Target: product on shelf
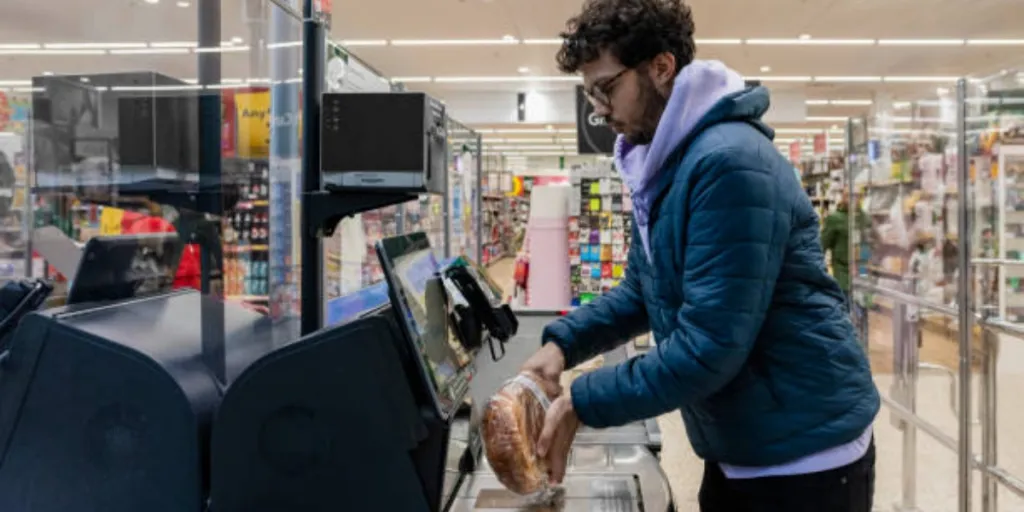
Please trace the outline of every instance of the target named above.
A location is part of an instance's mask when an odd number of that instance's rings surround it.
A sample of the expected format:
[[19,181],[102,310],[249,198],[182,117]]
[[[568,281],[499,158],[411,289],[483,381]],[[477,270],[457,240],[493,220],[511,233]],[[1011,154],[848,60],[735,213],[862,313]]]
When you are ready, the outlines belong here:
[[[512,190],[504,185],[512,185],[511,171],[507,169],[504,157],[496,156],[485,156],[483,176],[481,182],[481,262],[487,266],[512,255],[518,248],[514,243],[516,238],[515,207],[513,201],[509,196]],[[521,216],[525,225],[526,214]]]
[[571,305],[576,306],[588,303],[601,294],[618,285],[625,273],[632,229],[632,210],[628,190],[610,165],[594,165],[572,169],[570,178],[573,190],[570,201],[569,234],[569,249],[571,292]]
[[259,304],[269,304],[270,286],[270,233],[271,225],[269,196],[270,192],[269,167],[266,161],[254,160],[234,160],[230,162],[237,177],[240,201],[224,215],[224,293],[226,299]]

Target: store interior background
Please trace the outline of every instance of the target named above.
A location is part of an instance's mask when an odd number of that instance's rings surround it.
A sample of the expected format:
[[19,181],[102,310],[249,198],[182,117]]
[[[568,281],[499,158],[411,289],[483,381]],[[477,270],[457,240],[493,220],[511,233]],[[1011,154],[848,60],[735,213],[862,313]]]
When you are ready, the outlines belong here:
[[[219,103],[223,170],[246,176],[241,200],[224,206],[224,297],[278,317],[298,314],[301,234],[299,226],[301,27],[294,3],[259,0],[61,0],[49,2],[7,2],[0,10],[0,277],[59,277],[30,247],[30,232],[37,227],[55,224],[79,240],[120,232],[123,211],[141,208],[127,194],[119,209],[37,188],[54,174],[116,176],[128,152],[119,142],[117,98],[184,92]],[[945,142],[953,136],[957,79],[971,77],[971,95],[985,98],[992,89],[1024,99],[1024,33],[1019,2],[998,0],[808,1],[692,0],[699,59],[718,59],[771,90],[773,103],[766,119],[776,130],[776,147],[793,161],[818,211],[826,216],[840,199],[850,165],[850,128],[862,122],[865,158],[851,176],[868,224],[857,248],[858,273],[876,283],[902,286],[921,261],[939,277],[910,293],[947,305],[955,298],[955,281],[934,255],[958,251],[950,205],[961,200],[951,174],[929,178],[929,165],[943,168]],[[380,237],[418,230],[428,231],[449,253],[480,257],[516,302],[525,300],[512,283],[516,256],[530,259],[532,273],[565,261],[522,252],[531,213],[533,185],[577,188],[571,199],[587,208],[589,191],[572,177],[611,168],[607,155],[578,154],[576,78],[558,74],[554,58],[564,20],[579,10],[579,0],[381,0],[334,2],[326,61],[327,91],[423,91],[444,101],[452,119],[450,193],[348,218],[324,244],[325,300],[330,301],[380,283],[371,244]],[[914,456],[905,457],[903,427],[884,407],[875,425],[879,451],[876,505],[879,511],[907,501],[904,477],[916,473],[916,507],[926,511],[956,510],[957,454],[928,435],[918,434]],[[1017,259],[1019,173],[1024,173],[1024,160],[1009,150],[970,162],[978,181],[973,199],[976,246],[982,256]],[[956,322],[920,314],[920,360],[931,365],[917,380],[916,413],[951,439],[957,438],[956,404],[950,389],[959,362]],[[1024,418],[1014,393],[1024,386],[1024,341],[1000,334],[995,369],[999,466],[1013,475],[1024,475]],[[680,510],[692,510],[702,467],[690,451],[677,415],[663,417],[664,461]],[[879,388],[888,395],[894,387],[894,305],[882,298],[859,295],[867,314],[868,347]],[[1022,272],[999,277],[993,302],[1006,321],[1017,322]],[[1013,147],[1016,118],[1012,101],[1009,107],[988,111],[976,124],[995,128],[1002,149]],[[184,129],[168,134],[155,129],[148,143],[158,149],[179,138],[187,148],[199,135]],[[1024,499],[1000,487],[997,511],[1024,510]],[[33,108],[53,90],[75,100],[53,101],[45,115]],[[619,189],[594,193],[615,199],[628,215],[628,196]],[[992,417],[978,412],[973,447],[981,447],[981,424]],[[570,308],[589,292],[573,289],[562,307]],[[576,261],[561,273],[567,278],[587,263]],[[579,259],[578,233],[565,246]],[[175,222],[181,213],[166,207],[161,214]],[[571,205],[549,215],[573,216]],[[976,473],[975,496],[984,487]]]

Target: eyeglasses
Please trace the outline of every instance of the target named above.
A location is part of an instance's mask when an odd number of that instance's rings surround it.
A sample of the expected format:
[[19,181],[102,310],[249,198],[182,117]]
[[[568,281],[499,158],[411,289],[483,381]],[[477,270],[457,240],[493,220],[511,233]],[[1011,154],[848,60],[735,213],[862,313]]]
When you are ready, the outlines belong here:
[[610,96],[614,91],[614,87],[618,79],[632,68],[625,68],[609,78],[584,89],[584,94],[591,103],[596,106],[610,107],[611,100]]

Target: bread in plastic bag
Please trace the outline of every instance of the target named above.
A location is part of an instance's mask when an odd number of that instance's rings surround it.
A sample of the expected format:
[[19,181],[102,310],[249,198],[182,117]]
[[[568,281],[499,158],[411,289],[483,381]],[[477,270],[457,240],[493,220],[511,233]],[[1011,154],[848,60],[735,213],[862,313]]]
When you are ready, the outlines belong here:
[[542,494],[548,491],[549,474],[545,461],[536,455],[536,446],[544,425],[545,415],[551,401],[534,376],[524,372],[509,381],[489,400],[483,413],[482,430],[485,453],[491,467],[498,479],[508,490],[521,495]]

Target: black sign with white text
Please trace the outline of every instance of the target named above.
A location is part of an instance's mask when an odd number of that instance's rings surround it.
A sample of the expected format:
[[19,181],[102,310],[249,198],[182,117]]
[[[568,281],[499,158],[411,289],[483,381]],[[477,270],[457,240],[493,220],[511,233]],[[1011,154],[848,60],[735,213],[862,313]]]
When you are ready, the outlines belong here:
[[616,135],[607,125],[604,118],[595,114],[593,107],[586,97],[583,91],[583,86],[579,85],[576,89],[576,103],[578,154],[613,154]]

